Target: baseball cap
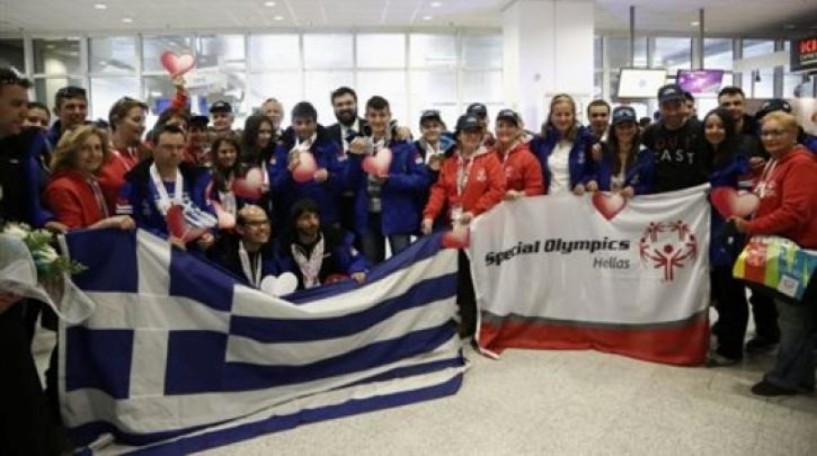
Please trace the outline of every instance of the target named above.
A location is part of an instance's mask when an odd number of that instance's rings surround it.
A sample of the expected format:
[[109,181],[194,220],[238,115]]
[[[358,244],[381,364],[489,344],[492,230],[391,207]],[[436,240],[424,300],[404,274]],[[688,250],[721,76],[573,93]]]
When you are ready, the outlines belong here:
[[521,122],[519,116],[516,112],[511,109],[504,109],[499,111],[496,117],[496,120],[499,121],[500,119],[505,120],[511,121],[516,127],[519,127]]
[[637,123],[637,116],[635,111],[632,107],[626,106],[619,106],[614,109],[612,113],[612,124],[615,125],[625,122],[630,122]]
[[466,114],[459,117],[457,122],[455,136],[456,136],[462,131],[468,131],[481,130],[482,126],[479,119],[474,115],[470,114]]
[[442,119],[439,110],[426,110],[421,113],[420,120],[421,126],[425,121],[430,120],[436,120],[442,123]]
[[220,112],[231,113],[233,112],[232,107],[228,102],[224,101],[217,101],[211,105],[209,112],[212,113]]
[[790,103],[783,99],[773,99],[763,103],[760,108],[755,115],[758,120],[763,118],[767,114],[777,111],[782,111],[790,114],[792,111],[792,107]]
[[188,124],[192,126],[196,126],[204,128],[206,128],[209,122],[209,117],[200,115],[196,115],[189,118]]
[[661,104],[666,102],[675,100],[684,101],[686,99],[684,90],[680,86],[676,84],[668,84],[661,87],[658,91],[657,96],[658,100]]
[[479,118],[483,118],[487,117],[487,109],[485,105],[481,103],[472,103],[467,107],[466,114],[474,115]]

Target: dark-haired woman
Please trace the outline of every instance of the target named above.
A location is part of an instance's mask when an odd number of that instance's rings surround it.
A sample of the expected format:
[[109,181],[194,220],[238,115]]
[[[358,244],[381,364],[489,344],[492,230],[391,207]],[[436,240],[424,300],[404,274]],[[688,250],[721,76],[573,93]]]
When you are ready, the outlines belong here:
[[237,140],[231,137],[219,137],[214,142],[212,147],[213,155],[213,163],[210,169],[211,179],[206,189],[206,195],[208,204],[213,206],[219,219],[219,229],[229,230],[234,227],[238,210],[245,204],[245,200],[237,196],[234,191],[235,180],[243,174],[244,167],[238,158],[240,146]]
[[279,140],[275,127],[274,120],[266,115],[257,114],[247,117],[241,139],[241,146],[240,159],[241,163],[249,168],[256,168],[261,171],[262,181],[261,198],[255,203],[264,209],[271,219],[274,215],[274,196],[271,192],[270,187],[269,167],[273,166],[276,160],[275,149]]
[[649,193],[651,188],[652,154],[640,145],[640,131],[638,127],[636,114],[633,108],[626,106],[619,106],[612,111],[612,123],[606,141],[594,146],[594,155],[599,154],[594,167],[593,177],[587,184],[587,191],[604,191],[617,192],[627,198],[632,197],[637,194],[644,194]]
[[[737,252],[735,246],[729,247],[726,243],[726,238],[720,234],[724,227],[725,219],[714,209],[711,214],[711,230],[710,257],[712,294],[716,302],[719,316],[714,332],[717,339],[717,348],[708,356],[707,365],[713,367],[734,365],[741,361],[743,354],[743,345],[748,319],[748,308],[744,285],[732,276],[732,267]],[[712,169],[709,179],[713,189],[725,187],[737,190],[740,177],[750,171],[748,157],[739,150],[739,138],[733,118],[727,110],[716,109],[709,112],[702,121],[705,141],[703,145],[708,156],[712,157]]]

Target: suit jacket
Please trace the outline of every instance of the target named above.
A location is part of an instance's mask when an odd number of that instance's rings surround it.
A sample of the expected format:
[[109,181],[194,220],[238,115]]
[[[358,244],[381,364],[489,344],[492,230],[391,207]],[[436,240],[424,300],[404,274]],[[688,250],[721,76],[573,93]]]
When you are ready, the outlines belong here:
[[[344,139],[342,136],[342,127],[340,123],[336,123],[326,128],[329,136],[339,147],[341,151],[345,152],[344,147]],[[363,133],[363,129],[368,125],[365,119],[358,117],[358,121],[360,130],[359,133]]]

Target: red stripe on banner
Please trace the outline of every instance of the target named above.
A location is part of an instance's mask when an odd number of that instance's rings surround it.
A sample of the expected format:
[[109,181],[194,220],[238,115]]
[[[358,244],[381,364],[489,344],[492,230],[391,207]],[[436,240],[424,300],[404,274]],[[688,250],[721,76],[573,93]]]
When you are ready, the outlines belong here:
[[569,326],[533,321],[521,322],[504,320],[499,323],[487,322],[482,324],[479,337],[480,346],[491,351],[499,353],[508,348],[577,350],[594,349],[602,352],[613,353],[648,361],[677,365],[693,366],[700,365],[705,361],[709,346],[709,323],[705,312],[700,317],[681,325],[668,328],[603,328],[587,326],[582,327],[574,323]]

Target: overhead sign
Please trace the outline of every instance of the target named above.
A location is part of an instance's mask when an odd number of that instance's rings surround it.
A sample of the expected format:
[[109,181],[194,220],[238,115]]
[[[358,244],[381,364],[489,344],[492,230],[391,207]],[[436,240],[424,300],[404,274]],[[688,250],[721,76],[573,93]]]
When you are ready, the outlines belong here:
[[792,41],[790,48],[790,66],[792,71],[817,71],[817,36],[810,37]]

